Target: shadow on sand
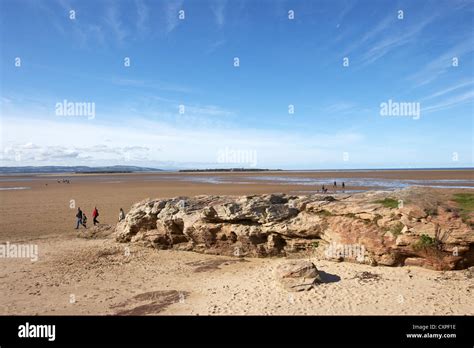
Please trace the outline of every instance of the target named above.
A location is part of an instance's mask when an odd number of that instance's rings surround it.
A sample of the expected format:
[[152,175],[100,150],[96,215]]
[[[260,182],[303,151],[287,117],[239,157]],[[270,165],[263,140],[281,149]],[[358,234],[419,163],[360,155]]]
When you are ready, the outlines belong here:
[[331,283],[340,281],[342,279],[337,275],[336,275],[324,272],[325,271],[319,271],[319,274],[321,279],[323,283]]

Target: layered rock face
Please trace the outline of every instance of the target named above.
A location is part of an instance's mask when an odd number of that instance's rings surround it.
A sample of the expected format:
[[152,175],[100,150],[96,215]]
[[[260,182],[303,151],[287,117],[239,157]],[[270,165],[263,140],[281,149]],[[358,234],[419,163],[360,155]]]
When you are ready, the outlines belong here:
[[[415,265],[440,270],[461,269],[474,265],[474,234],[471,226],[467,224],[454,212],[436,205],[434,209],[424,209],[422,204],[413,203],[413,197],[426,196],[413,189],[394,192],[370,192],[358,194],[293,196],[280,194],[245,196],[203,196],[148,200],[135,204],[127,214],[125,220],[116,225],[115,234],[117,241],[139,243],[159,249],[177,249],[225,255],[257,257],[285,256],[295,253],[309,253],[329,259],[390,266]],[[388,196],[401,200],[401,207],[390,208],[378,202]]]

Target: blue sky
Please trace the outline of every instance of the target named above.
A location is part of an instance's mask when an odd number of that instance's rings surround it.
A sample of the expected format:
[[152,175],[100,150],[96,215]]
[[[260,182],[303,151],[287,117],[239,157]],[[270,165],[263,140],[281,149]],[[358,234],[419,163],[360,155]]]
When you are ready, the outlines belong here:
[[[434,167],[473,167],[474,63],[474,1],[387,0],[213,1],[133,1],[1,0],[1,164],[9,166],[30,165],[98,165],[127,164],[168,168],[247,167],[298,169]],[[420,116],[381,116],[381,104],[390,100],[400,103],[420,103]],[[94,118],[79,115],[61,116],[56,113],[56,104],[65,101],[77,103],[94,103]],[[234,67],[234,57],[240,58],[240,67]],[[222,152],[229,154],[228,161],[222,161]],[[124,66],[125,57],[130,57],[130,66]],[[252,154],[252,161],[246,161],[244,154]],[[349,66],[343,66],[344,57],[349,58]],[[294,105],[294,114],[288,113],[289,105]],[[294,19],[288,19],[290,10],[294,12]],[[16,58],[21,58],[21,66],[16,66]],[[178,17],[183,9],[184,19]]]

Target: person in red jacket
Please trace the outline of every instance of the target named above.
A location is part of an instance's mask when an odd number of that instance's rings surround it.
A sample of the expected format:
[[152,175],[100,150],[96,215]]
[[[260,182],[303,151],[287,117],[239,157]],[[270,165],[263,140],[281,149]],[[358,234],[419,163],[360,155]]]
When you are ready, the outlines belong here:
[[100,222],[97,219],[97,218],[99,215],[98,209],[95,207],[92,214],[93,218],[93,222],[94,226]]

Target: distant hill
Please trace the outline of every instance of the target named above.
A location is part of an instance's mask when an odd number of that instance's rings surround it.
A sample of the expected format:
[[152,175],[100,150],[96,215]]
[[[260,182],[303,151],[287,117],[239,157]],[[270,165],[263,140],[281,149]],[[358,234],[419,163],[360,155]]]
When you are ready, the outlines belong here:
[[161,169],[133,166],[117,165],[115,166],[94,167],[84,166],[32,166],[10,167],[0,167],[0,174],[20,174],[43,173],[121,173],[144,172],[152,172],[161,171]]

